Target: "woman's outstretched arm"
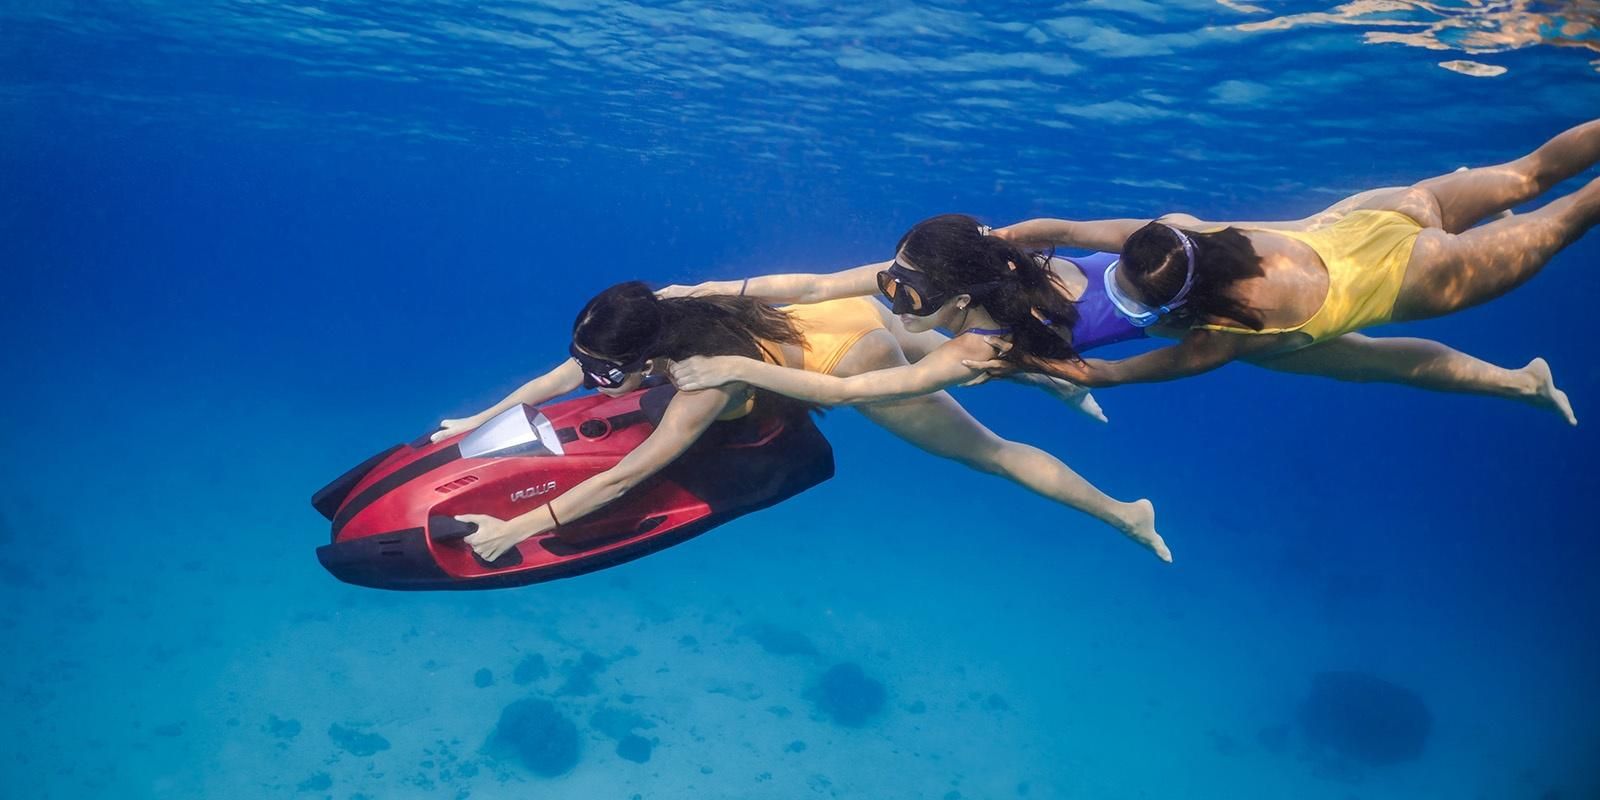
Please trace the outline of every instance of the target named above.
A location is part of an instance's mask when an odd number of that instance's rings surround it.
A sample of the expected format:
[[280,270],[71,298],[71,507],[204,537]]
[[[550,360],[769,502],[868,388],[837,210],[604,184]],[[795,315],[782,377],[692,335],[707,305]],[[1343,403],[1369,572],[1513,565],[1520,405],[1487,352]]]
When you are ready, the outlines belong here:
[[957,338],[916,363],[843,377],[805,371],[738,356],[697,357],[673,363],[669,370],[675,384],[682,390],[692,390],[739,382],[819,405],[854,405],[903,399],[928,394],[968,382],[982,375],[982,371],[964,366],[962,360],[989,357],[994,352],[981,337],[968,336]]
[[1035,218],[994,230],[993,234],[1009,240],[1025,248],[1041,248],[1057,246],[1088,249],[1115,253],[1120,252],[1128,237],[1140,228],[1149,223],[1151,219],[1115,219],[1091,221],[1079,221],[1051,218]]
[[441,429],[430,436],[434,442],[478,427],[496,415],[519,404],[535,405],[579,388],[582,384],[582,372],[575,360],[569,358],[550,371],[528,382],[491,407],[469,417],[456,419],[445,419],[440,422]]
[[478,530],[464,539],[481,557],[492,561],[525,539],[576,521],[614,501],[673,462],[701,436],[724,410],[737,390],[715,389],[701,392],[679,392],[669,403],[660,423],[647,439],[611,468],[579,483],[550,502],[506,520],[484,515],[469,514],[455,517],[460,521],[478,525]]
[[[1040,389],[1076,410],[1101,422],[1106,422],[1107,418],[1096,400],[1088,390],[1074,385],[1067,381],[1043,374],[1018,372],[1005,379],[1024,385]],[[894,337],[907,361],[914,363],[937,351],[954,338],[938,330],[913,332],[906,330],[903,322],[895,315],[885,310],[880,316],[890,335]],[[973,383],[983,383],[990,377],[986,374],[976,379]]]
[[[1280,335],[1249,336],[1205,330],[1192,330],[1178,343],[1119,360],[1082,359],[1042,360],[1035,362],[1038,370],[1089,388],[1100,388],[1132,383],[1161,382],[1189,377],[1207,372],[1239,358],[1283,347]],[[1015,364],[998,360],[983,362],[967,361],[965,365],[973,368],[1000,371],[1015,369]]]
[[887,268],[892,262],[885,261],[861,266],[833,273],[792,273],[753,277],[746,280],[710,281],[691,286],[675,285],[665,287],[656,293],[662,297],[692,297],[712,295],[745,295],[776,304],[794,303],[807,304],[842,298],[874,295],[877,291],[877,273]]
[[1031,219],[995,230],[995,234],[1011,240],[1024,247],[1035,248],[1058,246],[1119,253],[1129,236],[1145,225],[1157,221],[1192,230],[1217,229],[1234,225],[1273,230],[1302,230],[1315,218],[1276,221],[1220,222],[1206,221],[1185,213],[1170,213],[1154,219],[1117,219],[1086,221],[1046,218]]

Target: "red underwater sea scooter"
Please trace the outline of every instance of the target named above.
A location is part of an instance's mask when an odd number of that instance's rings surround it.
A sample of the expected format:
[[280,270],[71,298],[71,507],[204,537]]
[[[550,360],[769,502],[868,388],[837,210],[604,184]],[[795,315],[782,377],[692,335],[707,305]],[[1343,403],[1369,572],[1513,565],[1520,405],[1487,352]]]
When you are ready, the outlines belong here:
[[362,586],[402,590],[502,588],[570,577],[628,561],[687,540],[731,520],[781,502],[833,476],[832,448],[808,416],[756,419],[756,415],[714,424],[684,455],[620,499],[550,535],[527,539],[489,563],[461,540],[477,528],[452,517],[470,513],[509,519],[554,499],[578,483],[613,466],[652,433],[675,390],[663,384],[614,398],[593,394],[539,408],[523,405],[506,410],[475,430],[434,443],[426,436],[408,445],[396,445],[353,468],[313,495],[312,505],[332,522],[332,542],[317,549],[318,561],[339,580]]

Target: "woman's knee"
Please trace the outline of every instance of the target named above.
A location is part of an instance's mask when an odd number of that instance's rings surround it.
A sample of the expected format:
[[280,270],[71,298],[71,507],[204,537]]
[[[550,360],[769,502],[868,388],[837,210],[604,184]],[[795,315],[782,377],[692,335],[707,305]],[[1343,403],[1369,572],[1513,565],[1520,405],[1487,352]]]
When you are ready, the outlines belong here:
[[1514,188],[1512,194],[1522,201],[1531,200],[1559,183],[1562,177],[1558,165],[1551,159],[1536,152],[1494,167],[1508,184]]
[[1026,446],[1003,440],[997,439],[980,443],[952,456],[955,460],[972,469],[990,474],[1006,476],[1015,473],[1015,465],[1019,458],[1023,456]]

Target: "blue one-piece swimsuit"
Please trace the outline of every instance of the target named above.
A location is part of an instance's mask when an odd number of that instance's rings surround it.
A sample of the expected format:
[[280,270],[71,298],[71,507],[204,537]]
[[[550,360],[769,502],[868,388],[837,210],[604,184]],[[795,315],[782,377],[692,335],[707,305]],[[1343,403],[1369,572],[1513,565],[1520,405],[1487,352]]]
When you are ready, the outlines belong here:
[[1112,253],[1097,253],[1083,257],[1061,257],[1079,267],[1088,278],[1085,290],[1075,303],[1079,318],[1072,329],[1074,349],[1081,353],[1103,346],[1146,337],[1146,330],[1131,324],[1117,312],[1106,293],[1104,285],[1104,274],[1120,256]]
[[[1120,257],[1116,254],[1103,252],[1081,257],[1059,257],[1076,265],[1088,277],[1084,293],[1074,303],[1079,317],[1072,329],[1072,345],[1075,351],[1081,353],[1103,346],[1144,338],[1148,335],[1146,329],[1133,325],[1117,312],[1105,291],[1104,282],[1105,273]],[[964,332],[979,335],[1002,335],[1011,333],[1011,328],[987,329],[973,328]]]

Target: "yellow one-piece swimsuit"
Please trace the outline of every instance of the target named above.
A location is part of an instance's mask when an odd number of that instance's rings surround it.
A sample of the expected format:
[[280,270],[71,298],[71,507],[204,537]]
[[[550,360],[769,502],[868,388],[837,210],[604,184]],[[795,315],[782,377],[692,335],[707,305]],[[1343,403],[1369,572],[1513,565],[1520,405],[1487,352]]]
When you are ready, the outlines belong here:
[[1239,334],[1274,334],[1300,332],[1312,337],[1306,346],[1370,326],[1390,322],[1416,239],[1424,227],[1405,214],[1388,210],[1361,210],[1352,212],[1330,225],[1307,231],[1249,228],[1239,229],[1265,231],[1301,241],[1319,255],[1327,271],[1329,282],[1326,298],[1318,310],[1304,322],[1291,327],[1256,330],[1236,326],[1205,324],[1195,327]]

